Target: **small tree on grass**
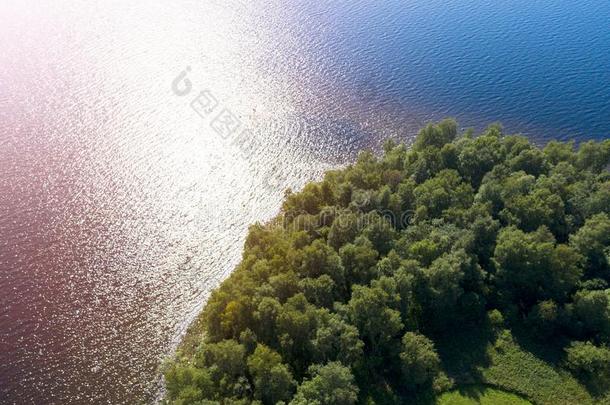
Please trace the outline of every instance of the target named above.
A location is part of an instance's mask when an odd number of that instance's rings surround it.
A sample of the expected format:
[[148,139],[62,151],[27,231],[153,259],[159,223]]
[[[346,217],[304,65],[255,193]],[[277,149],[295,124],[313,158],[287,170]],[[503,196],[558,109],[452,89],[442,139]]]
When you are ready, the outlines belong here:
[[606,347],[599,347],[589,342],[573,342],[566,350],[566,363],[567,367],[582,379],[590,383],[599,390],[603,390],[607,388],[610,383],[610,350]]

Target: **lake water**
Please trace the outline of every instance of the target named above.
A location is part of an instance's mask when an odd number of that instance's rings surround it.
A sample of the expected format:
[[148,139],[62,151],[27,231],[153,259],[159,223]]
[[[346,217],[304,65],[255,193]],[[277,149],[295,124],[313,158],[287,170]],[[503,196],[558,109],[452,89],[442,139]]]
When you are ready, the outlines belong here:
[[248,223],[271,218],[278,211],[284,187],[298,188],[327,169],[350,162],[361,147],[377,148],[387,136],[409,141],[424,122],[455,116],[463,126],[481,128],[493,121],[501,121],[509,131],[523,133],[540,142],[550,139],[602,139],[610,134],[610,4],[607,0],[489,1],[458,0],[368,1],[270,1],[208,0],[150,1],[2,0],[0,4],[0,403],[65,404],[97,403],[128,404],[153,401],[158,391],[158,364],[168,355],[210,291],[237,264]]

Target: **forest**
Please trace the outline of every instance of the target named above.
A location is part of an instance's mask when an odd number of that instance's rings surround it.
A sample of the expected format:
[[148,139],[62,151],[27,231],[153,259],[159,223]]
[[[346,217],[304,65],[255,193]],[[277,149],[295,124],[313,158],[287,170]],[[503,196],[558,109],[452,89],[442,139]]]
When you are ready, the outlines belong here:
[[299,192],[286,191],[282,209],[274,221],[250,226],[240,264],[211,296],[175,355],[164,367],[167,404],[422,404],[451,403],[446,394],[474,398],[492,388],[515,396],[515,403],[560,404],[610,403],[610,140],[580,143],[552,141],[540,148],[523,136],[505,134],[500,125],[492,125],[478,135],[471,130],[459,133],[456,121],[449,119],[424,127],[410,145],[387,140],[380,154],[362,151],[353,165],[327,172],[322,181],[309,183]]

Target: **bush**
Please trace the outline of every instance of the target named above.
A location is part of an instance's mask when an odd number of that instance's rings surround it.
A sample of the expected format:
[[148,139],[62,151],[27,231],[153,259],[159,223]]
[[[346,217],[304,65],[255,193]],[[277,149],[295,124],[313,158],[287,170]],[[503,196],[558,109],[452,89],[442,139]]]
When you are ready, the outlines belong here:
[[606,387],[610,382],[610,350],[605,347],[598,347],[589,342],[573,342],[566,350],[566,364],[568,368],[581,378],[593,383],[597,386]]

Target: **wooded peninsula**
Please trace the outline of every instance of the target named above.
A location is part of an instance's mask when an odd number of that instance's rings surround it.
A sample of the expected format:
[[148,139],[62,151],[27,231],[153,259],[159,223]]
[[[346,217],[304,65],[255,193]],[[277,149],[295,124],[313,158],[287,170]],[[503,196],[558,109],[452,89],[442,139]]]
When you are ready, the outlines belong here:
[[576,144],[552,141],[540,149],[522,136],[505,134],[498,124],[475,136],[471,130],[459,135],[455,120],[446,120],[423,128],[411,146],[386,141],[382,157],[363,151],[353,165],[326,173],[322,181],[307,184],[301,192],[287,191],[281,212],[271,223],[251,225],[240,264],[211,296],[199,318],[193,323],[175,358],[165,365],[166,403],[193,404],[437,404],[503,403],[510,404],[610,404],[610,140]]

